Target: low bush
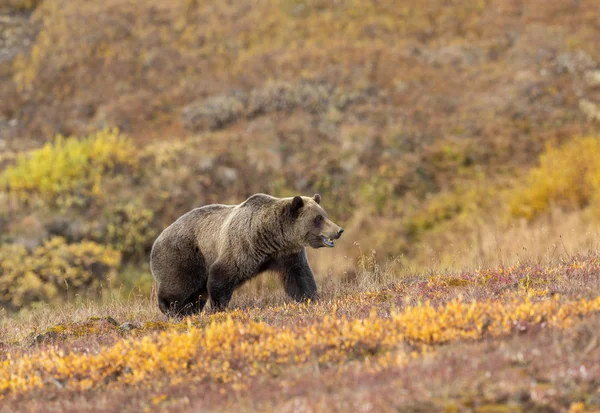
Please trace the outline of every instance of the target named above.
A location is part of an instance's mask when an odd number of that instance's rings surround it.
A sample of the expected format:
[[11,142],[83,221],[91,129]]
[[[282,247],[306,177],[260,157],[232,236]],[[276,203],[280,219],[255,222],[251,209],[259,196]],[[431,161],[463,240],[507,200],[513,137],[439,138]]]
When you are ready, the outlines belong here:
[[595,209],[600,208],[600,145],[600,139],[593,137],[583,137],[574,139],[560,147],[550,147],[540,157],[539,166],[532,169],[526,179],[526,184],[513,194],[510,204],[510,212],[515,216],[533,220],[553,206],[566,210],[574,210],[591,206]]
[[301,81],[295,82],[285,82],[279,81],[268,83],[263,87],[253,89],[248,92],[236,91],[227,95],[219,95],[191,103],[185,109],[183,113],[183,121],[186,127],[193,131],[208,129],[214,130],[221,129],[234,122],[241,119],[249,119],[266,114],[280,112],[289,112],[300,109],[312,114],[325,113],[329,107],[333,107],[337,110],[344,110],[348,105],[365,100],[368,95],[376,91],[373,87],[366,87],[356,90],[346,90],[336,89],[326,83]]
[[0,176],[0,185],[24,202],[37,197],[49,203],[67,206],[81,202],[88,197],[101,195],[101,179],[107,174],[136,165],[135,148],[126,137],[120,135],[118,131],[105,129],[82,139],[74,137],[65,138],[59,134],[53,142],[45,144],[42,148],[20,155],[15,165],[8,167]]
[[15,12],[29,12],[34,10],[41,2],[41,0],[5,0],[1,6],[0,4],[0,12],[4,11]]
[[112,248],[88,241],[84,241],[80,243],[67,244],[65,239],[61,237],[54,237],[47,241],[41,246],[29,251],[23,246],[15,244],[6,244],[0,247],[0,306],[10,309],[16,309],[41,303],[56,303],[68,297],[87,292],[99,292],[101,287],[110,283],[111,278],[115,277],[121,262],[121,253]]
[[158,234],[158,230],[153,226],[152,221],[154,215],[153,211],[140,205],[132,203],[117,205],[111,212],[107,228],[105,241],[110,245],[129,256],[133,255],[140,257],[144,257],[144,253],[149,250],[155,238]]

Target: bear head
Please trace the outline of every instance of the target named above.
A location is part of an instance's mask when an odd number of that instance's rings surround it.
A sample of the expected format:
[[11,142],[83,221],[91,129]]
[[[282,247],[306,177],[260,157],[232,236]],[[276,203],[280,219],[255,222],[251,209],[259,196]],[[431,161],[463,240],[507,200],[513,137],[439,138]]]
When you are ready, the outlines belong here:
[[286,200],[288,203],[286,209],[292,222],[294,237],[301,246],[314,248],[329,247],[335,247],[334,240],[339,239],[342,234],[344,229],[333,222],[329,219],[327,214],[320,205],[321,198],[319,194],[315,194],[313,198],[297,196]]

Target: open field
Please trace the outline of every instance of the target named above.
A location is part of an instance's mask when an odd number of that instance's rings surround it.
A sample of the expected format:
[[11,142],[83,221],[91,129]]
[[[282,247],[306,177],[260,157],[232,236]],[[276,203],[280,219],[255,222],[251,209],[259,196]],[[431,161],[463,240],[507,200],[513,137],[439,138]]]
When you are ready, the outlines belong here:
[[275,292],[246,290],[236,295],[232,309],[223,313],[167,321],[150,301],[143,298],[66,307],[58,311],[33,313],[28,317],[1,322],[0,390],[2,411],[131,411],[150,410],[177,411],[190,408],[206,411],[359,411],[590,412],[600,410],[600,268],[599,256],[590,254],[543,265],[521,265],[444,274],[410,275],[361,273],[361,284],[324,290],[319,303],[293,304]]

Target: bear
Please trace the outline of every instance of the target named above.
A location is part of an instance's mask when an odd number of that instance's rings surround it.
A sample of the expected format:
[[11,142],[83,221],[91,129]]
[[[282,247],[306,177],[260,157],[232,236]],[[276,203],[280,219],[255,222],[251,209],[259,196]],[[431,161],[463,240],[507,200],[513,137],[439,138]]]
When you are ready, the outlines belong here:
[[269,270],[278,273],[287,295],[297,301],[315,300],[317,296],[317,286],[307,259],[306,248],[334,247],[344,230],[329,219],[327,214],[320,205],[321,197],[318,193],[311,197],[296,196],[285,198],[278,198],[265,194],[254,194],[239,205],[212,204],[194,209],[181,216],[158,236],[153,245],[150,256],[150,268],[157,285],[158,304],[161,311],[168,316],[186,316],[201,312],[208,300],[214,313],[226,309],[235,289],[262,272]]

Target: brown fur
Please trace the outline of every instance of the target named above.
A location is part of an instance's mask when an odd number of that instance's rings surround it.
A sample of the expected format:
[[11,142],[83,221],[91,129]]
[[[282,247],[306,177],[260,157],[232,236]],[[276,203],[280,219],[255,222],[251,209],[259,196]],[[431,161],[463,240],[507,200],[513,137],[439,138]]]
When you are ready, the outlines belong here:
[[326,245],[324,239],[338,239],[344,230],[328,219],[327,214],[319,204],[321,199],[317,193],[314,197],[277,198],[263,194],[255,194],[239,205],[210,205],[195,209],[185,214],[163,231],[153,245],[150,262],[153,275],[158,284],[158,298],[161,311],[168,314],[186,315],[201,311],[209,298],[213,309],[220,310],[226,307],[234,291],[246,281],[267,270],[279,272],[286,294],[299,301],[316,298],[317,288],[306,256],[305,247],[321,248]]

